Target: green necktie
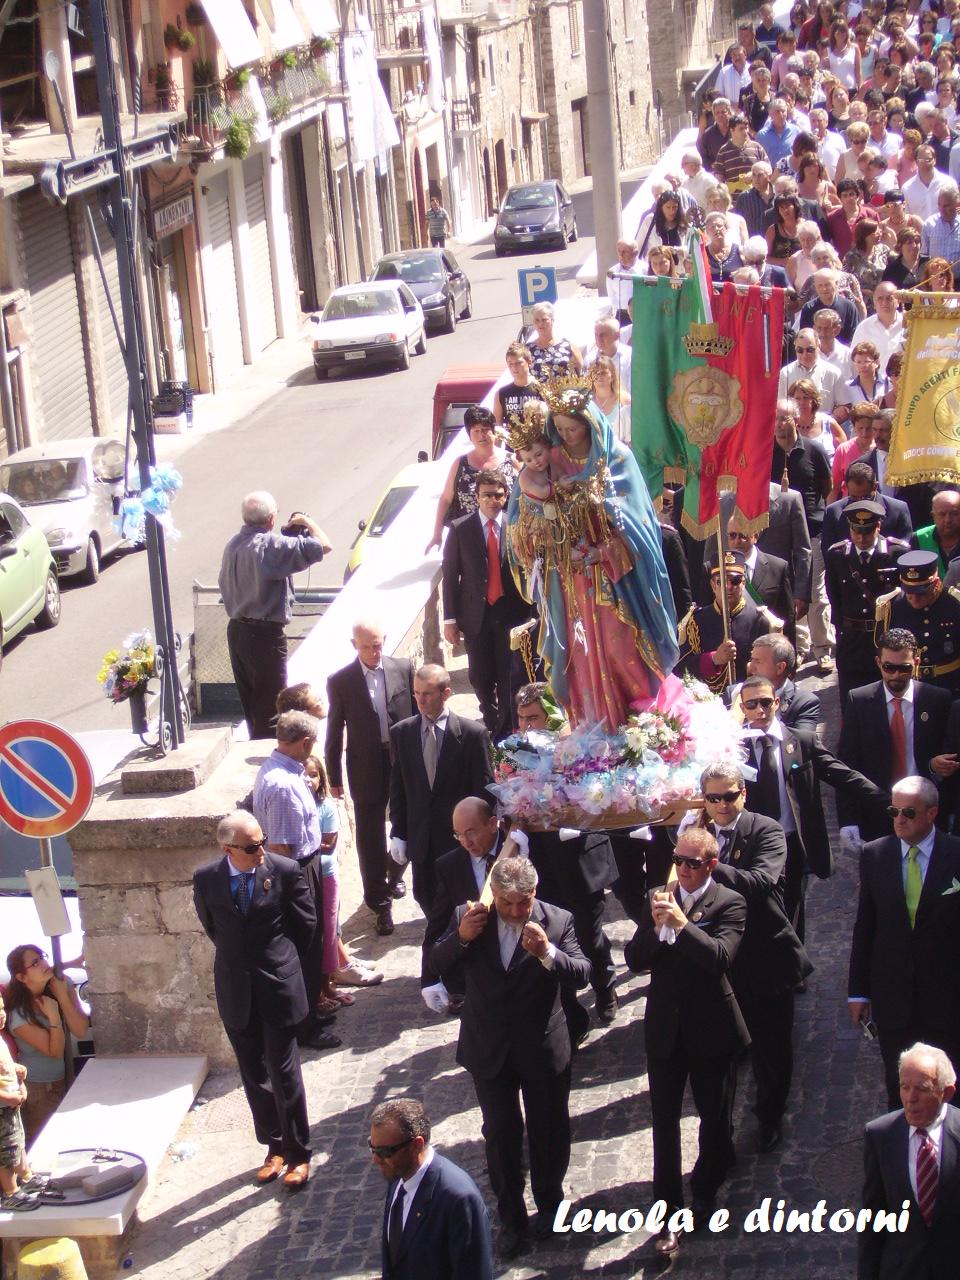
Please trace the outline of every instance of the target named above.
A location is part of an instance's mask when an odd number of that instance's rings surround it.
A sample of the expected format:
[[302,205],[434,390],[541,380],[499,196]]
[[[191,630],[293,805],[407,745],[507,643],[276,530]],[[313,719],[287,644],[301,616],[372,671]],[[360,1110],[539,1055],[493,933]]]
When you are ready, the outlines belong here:
[[908,850],[905,897],[911,928],[915,927],[915,921],[922,890],[923,884],[919,860],[919,847],[911,846]]

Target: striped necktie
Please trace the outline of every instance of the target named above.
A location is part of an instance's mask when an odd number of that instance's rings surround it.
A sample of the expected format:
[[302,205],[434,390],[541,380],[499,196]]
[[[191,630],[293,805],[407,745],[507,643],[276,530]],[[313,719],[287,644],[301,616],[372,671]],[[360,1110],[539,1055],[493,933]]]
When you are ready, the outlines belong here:
[[931,1226],[936,1202],[939,1172],[935,1147],[926,1129],[919,1127],[916,1131],[919,1142],[916,1165],[917,1201],[922,1216],[927,1226]]

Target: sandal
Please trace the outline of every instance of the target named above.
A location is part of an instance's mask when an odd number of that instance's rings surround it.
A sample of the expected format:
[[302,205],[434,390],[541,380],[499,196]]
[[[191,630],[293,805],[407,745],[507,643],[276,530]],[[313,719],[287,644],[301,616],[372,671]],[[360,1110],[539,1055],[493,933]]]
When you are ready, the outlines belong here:
[[333,993],[332,999],[340,1006],[350,1006],[355,1004],[355,997],[351,994],[347,992],[338,992]]
[[341,1006],[338,1000],[332,997],[319,996],[315,1004],[315,1009],[318,1014],[325,1015],[337,1012]]
[[40,1207],[40,1198],[19,1190],[11,1195],[2,1197],[0,1204],[5,1211],[22,1212],[35,1210]]

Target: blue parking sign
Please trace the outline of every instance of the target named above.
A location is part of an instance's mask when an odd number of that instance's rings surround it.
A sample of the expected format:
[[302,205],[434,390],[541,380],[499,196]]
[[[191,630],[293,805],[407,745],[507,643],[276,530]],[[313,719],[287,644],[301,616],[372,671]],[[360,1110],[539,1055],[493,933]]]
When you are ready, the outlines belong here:
[[556,303],[558,295],[556,271],[554,267],[539,267],[518,269],[518,278],[520,293],[521,307],[526,309],[542,302]]

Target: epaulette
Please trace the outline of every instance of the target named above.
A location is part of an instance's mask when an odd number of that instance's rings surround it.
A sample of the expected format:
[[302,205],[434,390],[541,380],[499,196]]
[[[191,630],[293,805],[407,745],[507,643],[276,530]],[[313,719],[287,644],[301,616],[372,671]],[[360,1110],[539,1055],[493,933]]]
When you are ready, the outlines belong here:
[[692,651],[699,652],[699,628],[694,621],[694,617],[697,607],[694,603],[678,624],[678,643],[681,647],[687,643],[693,649],[693,639],[691,635],[691,627],[695,632],[697,647]]
[[782,633],[784,628],[784,621],[775,615],[767,606],[761,604],[757,606],[757,612],[763,616],[768,622],[772,631]]
[[959,602],[960,602],[960,587],[952,585],[947,588],[947,593]]
[[898,587],[877,597],[875,604],[875,622],[880,626],[881,632],[889,629],[890,612],[893,601],[902,595],[899,587]]

